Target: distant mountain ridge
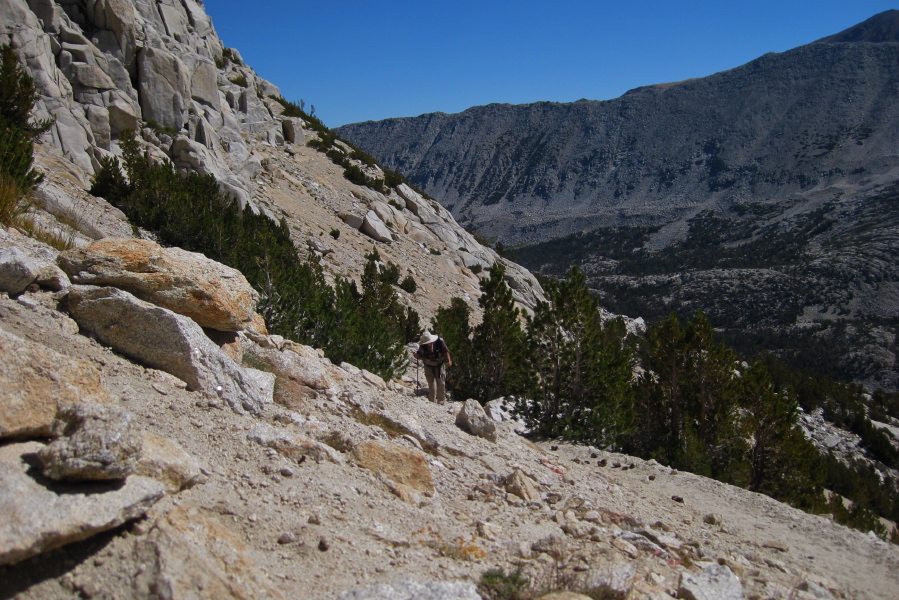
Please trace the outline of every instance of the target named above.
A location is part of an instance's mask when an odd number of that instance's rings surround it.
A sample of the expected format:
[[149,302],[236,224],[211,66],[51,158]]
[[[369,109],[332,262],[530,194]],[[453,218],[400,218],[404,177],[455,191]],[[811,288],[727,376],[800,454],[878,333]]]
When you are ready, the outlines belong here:
[[869,19],[834,35],[823,38],[814,43],[866,42],[871,43],[890,43],[899,41],[899,10],[888,10]]
[[[894,133],[899,120],[896,83],[899,48],[894,34],[888,42],[814,43],[780,54],[768,54],[740,67],[699,79],[637,88],[614,100],[481,106],[453,115],[439,113],[343,126],[337,131],[442,200],[459,220],[509,244],[531,243],[611,224],[662,224],[700,210],[749,198],[778,199],[810,191],[892,180],[899,164]],[[898,19],[894,10],[835,36],[855,38],[876,37]]]
[[[674,310],[687,314],[701,308],[742,349],[780,351],[797,365],[819,368],[846,378],[896,389],[896,336],[899,283],[895,181],[899,181],[899,11],[887,11],[842,32],[783,53],[769,53],[742,66],[698,79],[640,87],[612,100],[478,106],[453,115],[439,113],[343,126],[338,132],[443,201],[461,224],[521,249],[519,258],[528,268],[559,274],[572,264],[580,264],[610,309],[653,319]],[[804,348],[823,344],[830,356],[815,358],[796,346],[798,335]]]

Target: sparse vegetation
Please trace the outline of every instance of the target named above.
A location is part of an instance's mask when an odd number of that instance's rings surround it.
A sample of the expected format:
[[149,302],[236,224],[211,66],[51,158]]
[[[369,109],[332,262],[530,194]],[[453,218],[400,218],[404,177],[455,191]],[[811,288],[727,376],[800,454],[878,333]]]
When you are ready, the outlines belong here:
[[174,128],[170,126],[164,126],[160,125],[155,119],[150,119],[145,122],[145,125],[151,129],[157,134],[163,134],[174,137],[180,132]]
[[[499,262],[481,284],[484,321],[471,328],[469,308],[460,298],[454,298],[449,308],[439,308],[431,327],[442,335],[453,352],[454,366],[448,389],[454,398],[475,398],[483,402],[499,397],[513,398],[514,410],[535,436],[557,438],[614,449],[757,491],[806,510],[831,513],[844,524],[871,528],[875,515],[899,520],[899,493],[892,482],[883,483],[873,468],[843,464],[831,457],[821,455],[799,430],[799,404],[810,410],[812,399],[828,407],[828,418],[861,433],[870,452],[887,466],[896,465],[897,451],[881,431],[869,425],[861,392],[833,382],[823,389],[821,378],[807,378],[764,356],[744,365],[733,351],[715,338],[710,322],[701,312],[685,324],[673,313],[637,338],[628,336],[622,322],[601,322],[596,298],[589,293],[584,275],[573,268],[561,282],[546,282],[546,303],[539,303],[522,328]],[[837,510],[824,499],[825,487],[853,500],[853,510]],[[633,364],[640,364],[642,376],[633,379]],[[890,533],[881,527],[872,529],[884,537]]]
[[333,288],[326,284],[319,264],[298,259],[286,222],[275,223],[266,217],[238,207],[236,201],[223,195],[213,177],[193,174],[182,176],[169,164],[148,164],[133,133],[124,131],[120,139],[127,180],[117,159],[105,157],[93,182],[92,193],[105,198],[123,210],[134,223],[157,234],[160,242],[199,252],[240,270],[260,294],[259,310],[271,331],[299,342],[322,347],[335,362],[348,361],[389,379],[402,370],[405,362],[405,343],[410,339],[409,329],[418,327],[418,316],[414,310],[401,308],[389,283],[385,289],[378,281],[374,261],[368,260],[362,279],[362,292],[358,291],[354,282],[338,279]]
[[596,600],[623,600],[628,594],[603,585],[590,584],[590,573],[576,573],[563,569],[557,561],[543,567],[531,566],[529,575],[524,575],[524,565],[517,565],[515,570],[508,572],[500,568],[487,570],[482,574],[478,584],[478,591],[486,600],[535,600],[548,594],[566,592],[578,594]]
[[412,275],[408,275],[399,283],[399,287],[405,291],[410,294],[414,294],[417,290],[418,286],[415,280]]
[[229,79],[230,82],[240,87],[245,88],[249,87],[249,82],[244,74],[239,74]]

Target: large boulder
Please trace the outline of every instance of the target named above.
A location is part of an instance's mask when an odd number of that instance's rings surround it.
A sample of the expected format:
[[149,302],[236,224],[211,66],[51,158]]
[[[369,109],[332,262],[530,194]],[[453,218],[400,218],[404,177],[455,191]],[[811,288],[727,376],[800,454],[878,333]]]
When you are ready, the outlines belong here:
[[139,298],[191,318],[201,326],[224,331],[241,331],[252,320],[259,295],[239,271],[207,258],[203,255],[178,248],[164,248],[149,240],[105,238],[85,247],[64,252],[59,257],[59,264],[75,283],[100,286],[113,286],[127,291]]
[[44,475],[55,480],[79,481],[90,480],[121,480],[134,473],[136,463],[141,453],[142,439],[133,415],[121,407],[100,404],[79,403],[61,406],[53,424],[54,441],[37,453],[42,466]]
[[327,390],[333,386],[336,373],[336,368],[323,362],[314,349],[299,344],[289,343],[282,349],[254,347],[252,351],[256,356],[271,365],[279,376],[315,390]]
[[305,134],[303,128],[303,124],[302,120],[297,118],[285,117],[282,121],[282,133],[286,143],[302,145],[305,139]]
[[272,402],[274,375],[240,367],[212,341],[194,321],[164,308],[147,303],[120,289],[77,285],[72,287],[68,297],[69,311],[80,327],[91,332],[103,343],[123,354],[150,366],[167,372],[183,380],[191,390],[201,390],[223,399],[236,412],[261,412],[264,405]]
[[0,425],[0,438],[46,437],[50,435],[58,406],[77,402],[110,403],[112,399],[101,381],[100,373],[92,364],[79,359],[63,355],[43,345],[20,337],[0,329]]
[[32,259],[19,249],[15,247],[10,247],[0,251],[0,292],[7,292],[11,294],[17,294],[23,292],[36,278],[41,267],[36,260]]
[[58,484],[50,488],[31,474],[31,458],[44,446],[37,441],[0,447],[0,516],[0,565],[12,564],[64,545],[82,540],[140,517],[165,494],[161,485],[153,480],[136,476],[129,477],[124,483]]
[[497,442],[497,432],[495,423],[487,414],[484,409],[478,401],[473,399],[468,399],[463,405],[456,417],[456,425],[461,429],[472,435],[478,436],[493,442]]
[[370,210],[365,216],[360,231],[377,241],[388,243],[393,241],[393,237],[389,228],[385,225],[374,211]]

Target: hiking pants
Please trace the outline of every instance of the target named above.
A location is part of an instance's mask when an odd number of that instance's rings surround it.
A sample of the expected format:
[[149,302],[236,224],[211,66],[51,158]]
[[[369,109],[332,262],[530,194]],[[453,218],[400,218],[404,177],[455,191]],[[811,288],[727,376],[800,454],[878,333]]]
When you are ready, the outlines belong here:
[[445,401],[445,390],[446,370],[444,365],[431,366],[424,364],[424,371],[428,386],[428,398],[430,402],[436,402],[442,405]]

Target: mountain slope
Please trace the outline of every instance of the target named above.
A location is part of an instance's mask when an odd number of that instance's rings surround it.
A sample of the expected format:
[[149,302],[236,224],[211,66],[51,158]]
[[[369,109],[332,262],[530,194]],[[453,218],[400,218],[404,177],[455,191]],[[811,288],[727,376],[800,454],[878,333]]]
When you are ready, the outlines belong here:
[[[514,422],[495,422],[497,442],[467,434],[454,423],[462,403],[439,406],[424,402],[411,375],[388,383],[349,364],[334,365],[318,350],[250,329],[222,335],[164,307],[134,298],[129,310],[107,313],[109,328],[99,332],[75,305],[98,288],[71,289],[69,277],[57,267],[60,244],[81,247],[106,237],[124,238],[121,247],[137,249],[128,239],[145,235],[122,212],[86,190],[101,160],[119,154],[118,136],[126,125],[139,128],[142,151],[155,160],[172,160],[181,170],[212,174],[249,210],[285,220],[300,255],[319,259],[329,278],[358,277],[360,264],[373,247],[416,277],[420,291],[400,297],[427,317],[454,295],[476,304],[478,275],[471,267],[500,259],[460,229],[446,211],[403,185],[382,193],[346,180],[341,166],[303,142],[326,136],[301,118],[284,117],[275,86],[262,80],[218,39],[199,2],[184,1],[8,2],[0,4],[0,43],[11,42],[38,83],[40,116],[55,116],[54,130],[36,146],[36,167],[46,175],[28,214],[32,227],[0,228],[0,260],[4,276],[24,265],[31,279],[0,296],[0,595],[19,600],[97,598],[396,598],[395,588],[429,591],[429,597],[475,599],[475,583],[488,568],[523,569],[561,589],[580,581],[610,596],[645,599],[714,592],[712,578],[726,577],[729,592],[762,597],[890,598],[897,585],[898,547],[750,492],[644,461],[587,447],[536,445],[516,434]],[[47,446],[58,402],[82,404],[105,403],[118,418],[99,424],[92,434],[115,447],[117,426],[126,424],[141,435],[138,471],[123,481],[48,481],[38,456]],[[182,350],[181,363],[212,356],[206,376],[256,381],[259,403],[253,405],[215,385],[195,389],[177,376],[127,355],[163,334],[140,314],[164,315],[195,338],[174,337],[152,349],[164,356]],[[174,278],[196,291],[216,284],[206,261],[176,251],[190,267]],[[526,307],[541,296],[529,273],[508,262],[516,298]],[[164,283],[157,270],[161,249],[134,253],[131,273],[149,275],[150,287]],[[149,493],[115,511],[122,498],[141,485]],[[106,281],[106,293],[120,300],[129,295]],[[384,175],[378,168],[353,159],[368,175]],[[97,341],[111,331],[125,332],[117,342]],[[221,288],[241,287],[230,273]],[[53,443],[76,437],[69,429]],[[174,101],[155,104],[152,94]]]
[[[889,11],[835,36],[780,54],[768,54],[745,65],[704,78],[639,88],[611,101],[480,106],[455,115],[436,114],[344,126],[339,132],[444,201],[460,222],[509,245],[524,245],[518,256],[528,267],[560,275],[569,264],[579,264],[591,273],[591,285],[602,292],[610,309],[654,319],[662,311],[707,310],[718,328],[729,328],[740,349],[772,349],[796,355],[798,342],[769,340],[791,337],[810,323],[831,333],[821,338],[807,337],[801,344],[828,342],[832,375],[896,389],[894,346],[897,304],[893,289],[899,280],[892,186],[899,177],[895,132],[899,126],[899,42],[895,33],[896,11]],[[816,360],[797,359],[796,366],[817,368]],[[769,338],[761,347],[748,338]],[[647,273],[665,280],[642,279]]]
[[480,106],[455,115],[436,114],[343,126],[338,131],[443,200],[460,220],[512,244],[532,243],[597,226],[665,223],[704,208],[729,205],[746,198],[769,200],[888,181],[895,175],[897,163],[892,135],[899,116],[895,103],[899,47],[894,40],[884,43],[816,43],[781,54],[768,54],[744,66],[704,78],[636,89],[613,101]]

